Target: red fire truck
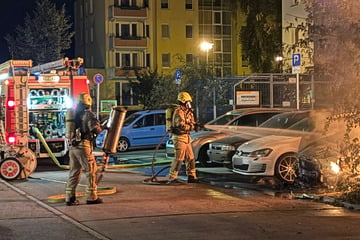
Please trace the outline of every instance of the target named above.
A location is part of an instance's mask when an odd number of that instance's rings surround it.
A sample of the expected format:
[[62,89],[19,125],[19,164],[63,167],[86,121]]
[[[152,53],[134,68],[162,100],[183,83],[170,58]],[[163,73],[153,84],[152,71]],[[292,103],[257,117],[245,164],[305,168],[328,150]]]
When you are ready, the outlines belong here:
[[31,60],[10,60],[4,63],[0,64],[0,100],[1,107],[0,114],[0,118],[3,122],[4,136],[7,145],[26,147],[32,151],[37,158],[48,158],[49,154],[46,148],[38,138],[37,133],[40,132],[45,140],[53,155],[63,163],[66,159],[68,154],[68,141],[65,136],[65,117],[67,109],[72,108],[77,95],[82,92],[89,92],[89,81],[82,67],[83,60],[79,58],[71,60],[66,58],[33,67]]

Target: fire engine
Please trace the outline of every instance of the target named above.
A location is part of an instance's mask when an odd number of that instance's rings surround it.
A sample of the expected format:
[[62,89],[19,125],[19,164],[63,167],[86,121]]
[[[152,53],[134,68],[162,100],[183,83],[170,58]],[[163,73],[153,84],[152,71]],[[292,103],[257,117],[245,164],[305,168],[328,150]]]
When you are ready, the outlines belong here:
[[[66,128],[65,119],[66,111],[74,106],[74,100],[79,93],[84,92],[89,93],[89,81],[82,67],[83,58],[72,59],[64,58],[59,60],[32,67],[32,60],[10,60],[4,63],[0,64],[0,102],[1,106],[0,115],[0,120],[2,120],[0,135],[3,135],[3,141],[0,140],[0,153],[5,153],[4,157],[0,156],[0,175],[6,179],[26,177],[36,168],[36,159],[49,158],[49,152],[36,135],[39,131],[45,139],[51,152],[60,162],[65,163],[68,155],[68,140],[65,136]],[[12,162],[4,159],[11,157],[14,161]],[[11,151],[15,153],[10,156],[6,155]],[[19,154],[20,150],[27,153]],[[23,174],[25,167],[27,172]],[[23,159],[19,159],[20,154]]]

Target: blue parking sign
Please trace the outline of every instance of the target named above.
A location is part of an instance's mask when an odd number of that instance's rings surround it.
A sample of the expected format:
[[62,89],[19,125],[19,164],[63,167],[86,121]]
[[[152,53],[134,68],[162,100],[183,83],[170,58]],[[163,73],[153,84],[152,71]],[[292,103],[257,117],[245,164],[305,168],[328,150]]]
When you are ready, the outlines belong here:
[[181,84],[181,79],[182,73],[180,69],[176,69],[175,76],[175,80],[176,84]]
[[294,53],[292,56],[292,64],[293,68],[295,66],[301,66],[301,54],[299,53]]

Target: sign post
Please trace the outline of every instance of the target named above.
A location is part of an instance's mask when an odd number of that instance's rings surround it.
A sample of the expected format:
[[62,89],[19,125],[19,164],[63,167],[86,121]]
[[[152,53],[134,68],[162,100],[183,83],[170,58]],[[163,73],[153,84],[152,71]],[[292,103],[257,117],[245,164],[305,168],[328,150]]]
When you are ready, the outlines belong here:
[[180,88],[182,73],[180,69],[176,69],[175,74],[175,82],[178,86],[178,93],[180,92]]
[[99,74],[95,74],[93,78],[94,83],[98,84],[97,85],[97,96],[96,103],[97,101],[96,106],[96,113],[98,120],[99,118],[99,113],[100,97],[100,84],[102,83],[104,79],[103,75],[102,75],[98,73]]
[[294,53],[292,56],[292,73],[295,74],[296,74],[296,95],[297,109],[298,111],[300,107],[299,104],[300,100],[299,99],[299,75],[301,71],[301,54],[299,53]]

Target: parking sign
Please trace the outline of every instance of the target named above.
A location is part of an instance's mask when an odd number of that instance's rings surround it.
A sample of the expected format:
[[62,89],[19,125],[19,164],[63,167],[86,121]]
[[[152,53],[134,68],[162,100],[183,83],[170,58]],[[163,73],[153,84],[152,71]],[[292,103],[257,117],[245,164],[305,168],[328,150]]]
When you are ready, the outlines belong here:
[[297,66],[301,66],[301,54],[299,53],[294,53],[292,56],[292,65],[293,67]]
[[177,69],[175,73],[175,80],[176,84],[181,84],[181,79],[182,73],[180,69]]

